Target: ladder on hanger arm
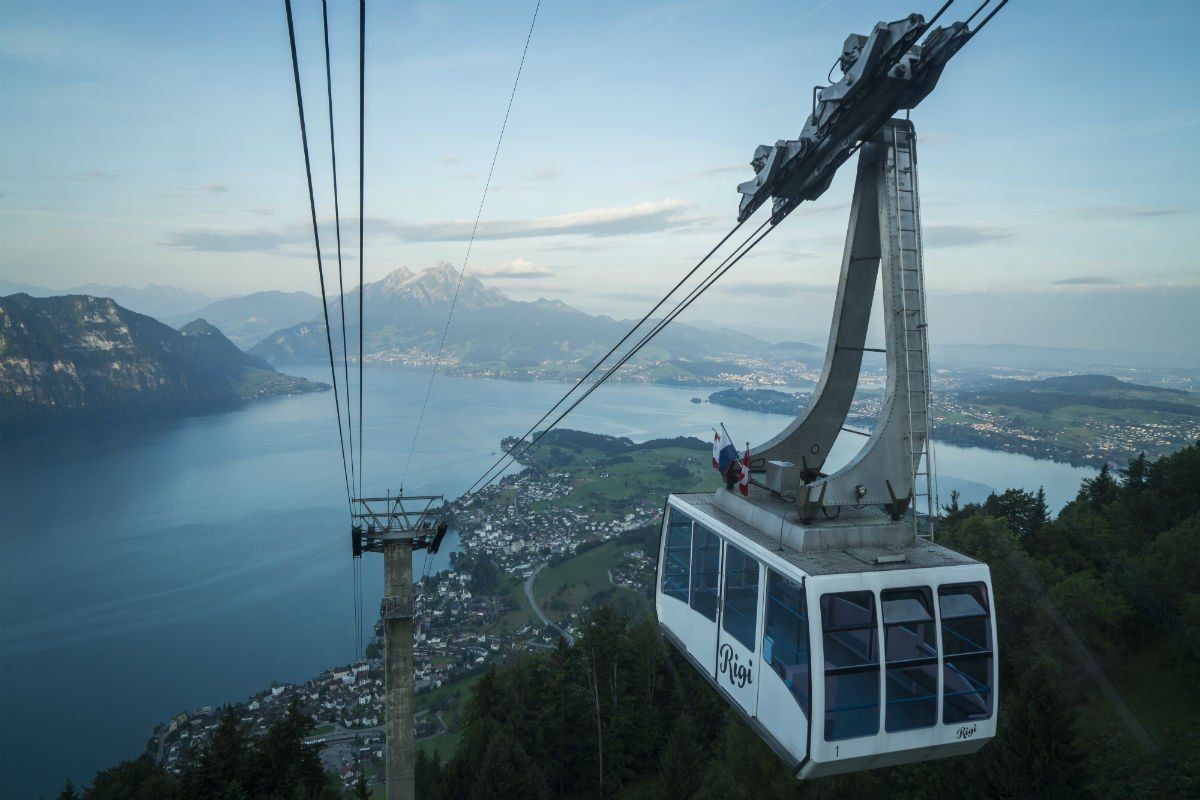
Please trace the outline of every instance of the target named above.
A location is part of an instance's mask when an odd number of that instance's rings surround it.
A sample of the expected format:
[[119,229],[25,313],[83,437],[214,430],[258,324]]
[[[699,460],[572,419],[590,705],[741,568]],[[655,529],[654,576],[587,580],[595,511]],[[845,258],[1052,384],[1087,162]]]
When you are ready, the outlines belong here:
[[[914,131],[903,137],[896,126],[890,126],[891,141],[888,170],[897,227],[897,253],[901,300],[897,320],[903,331],[905,382],[908,394],[908,438],[913,474],[913,501],[911,518],[915,536],[932,539],[937,509],[936,475],[932,435],[933,420],[928,347],[928,327]],[[922,530],[919,515],[923,510],[927,526]]]
[[[910,513],[913,536],[930,536],[932,528],[919,518],[923,515],[930,521],[936,512],[936,473],[929,440],[931,421],[927,326],[916,165],[915,131],[910,121],[895,119],[887,122],[862,146],[830,336],[822,376],[808,405],[786,430],[752,451],[765,462],[767,485],[796,499],[800,521],[806,524],[839,518],[846,508],[861,514],[877,508],[896,521]],[[881,280],[887,379],[881,413],[862,450],[846,466],[831,474],[821,471],[834,442],[845,426],[860,375],[863,352],[878,350],[865,345],[877,280]]]

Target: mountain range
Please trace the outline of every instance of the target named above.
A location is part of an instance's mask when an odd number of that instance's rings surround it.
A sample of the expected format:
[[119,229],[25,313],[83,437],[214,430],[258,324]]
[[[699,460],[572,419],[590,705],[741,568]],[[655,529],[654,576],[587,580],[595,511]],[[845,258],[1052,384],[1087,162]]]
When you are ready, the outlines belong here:
[[196,318],[205,319],[217,327],[234,343],[242,348],[249,348],[275,331],[292,326],[299,322],[320,314],[320,304],[317,296],[304,292],[261,291],[242,296],[220,299],[183,314],[167,315],[161,319],[174,327]]
[[80,295],[35,298],[25,293],[0,298],[0,431],[17,432],[48,423],[193,413],[224,409],[246,400],[327,389],[326,385],[278,373],[265,360],[240,350],[213,325],[198,319],[177,330],[150,317],[125,309],[112,299]]
[[[555,300],[518,301],[470,276],[463,277],[448,264],[418,272],[400,268],[378,281],[366,284],[363,298],[365,325],[364,350],[369,362],[428,363],[445,335],[444,361],[463,370],[516,377],[574,377],[602,355],[627,332],[633,323],[585,313]],[[756,357],[773,359],[820,356],[816,348],[800,343],[773,344],[727,329],[708,330],[673,322],[631,362],[647,380],[701,380],[729,370],[733,361]],[[275,365],[324,361],[327,356],[324,326],[319,318],[276,331],[250,349]],[[351,338],[356,336],[358,320],[357,289],[346,296],[346,319]],[[330,319],[340,325],[340,308],[336,300],[331,303]],[[447,318],[453,301],[454,315],[447,329]]]

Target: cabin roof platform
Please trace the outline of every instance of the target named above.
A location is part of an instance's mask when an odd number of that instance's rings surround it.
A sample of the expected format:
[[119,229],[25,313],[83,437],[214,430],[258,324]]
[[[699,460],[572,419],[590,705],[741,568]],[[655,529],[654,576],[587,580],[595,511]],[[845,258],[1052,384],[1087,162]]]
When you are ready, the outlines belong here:
[[879,572],[977,564],[981,562],[936,543],[914,536],[911,521],[894,521],[884,512],[876,508],[843,508],[837,518],[804,525],[798,521],[796,506],[763,490],[752,488],[748,499],[722,488],[715,493],[674,494],[674,498],[727,527],[748,541],[813,576],[848,573]]

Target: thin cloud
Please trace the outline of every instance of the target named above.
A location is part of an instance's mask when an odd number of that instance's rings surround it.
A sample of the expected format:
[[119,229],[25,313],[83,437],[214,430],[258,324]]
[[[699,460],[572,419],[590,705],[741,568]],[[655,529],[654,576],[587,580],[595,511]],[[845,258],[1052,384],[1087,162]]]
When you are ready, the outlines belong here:
[[161,243],[169,247],[200,252],[276,252],[287,246],[296,244],[298,236],[303,230],[287,229],[266,229],[235,231],[208,229],[195,229],[171,234]]
[[1052,282],[1055,286],[1073,286],[1077,285],[1081,286],[1094,285],[1121,285],[1122,281],[1102,276],[1095,276],[1084,275],[1064,279]]
[[700,177],[708,177],[728,174],[733,173],[747,173],[752,175],[753,171],[749,164],[727,164],[706,169],[699,171],[695,174]]
[[1148,218],[1174,216],[1185,213],[1186,209],[1180,207],[1158,206],[1114,205],[1112,206],[1098,206],[1075,208],[1068,211],[1071,215],[1082,218],[1093,219],[1098,217],[1107,218],[1124,218],[1131,217]]
[[948,247],[962,247],[993,243],[1012,239],[1015,234],[1010,229],[993,227],[962,225],[928,225],[923,228],[924,245],[931,248]]
[[731,282],[727,284],[717,284],[716,291],[727,295],[776,298],[799,292],[827,292],[830,287],[826,285],[788,281],[773,281],[769,282],[747,283]]
[[[606,237],[659,232],[694,225],[702,220],[685,212],[692,206],[677,199],[667,199],[659,202],[645,202],[623,207],[610,207],[530,219],[493,220],[481,222],[475,236],[476,240],[498,240],[573,235]],[[390,223],[385,226],[387,232],[406,241],[467,241],[471,236],[473,222],[466,220],[420,223]]]
[[501,263],[495,267],[474,270],[475,277],[497,279],[532,279],[549,277],[554,275],[549,269],[537,266],[531,261],[520,258],[516,258],[510,261]]
[[73,180],[84,182],[91,182],[109,180],[113,178],[113,174],[100,170],[94,170],[82,173],[73,176]]
[[649,302],[658,300],[661,296],[648,292],[624,291],[615,291],[613,292],[587,292],[586,294],[590,297],[621,301],[626,302]]

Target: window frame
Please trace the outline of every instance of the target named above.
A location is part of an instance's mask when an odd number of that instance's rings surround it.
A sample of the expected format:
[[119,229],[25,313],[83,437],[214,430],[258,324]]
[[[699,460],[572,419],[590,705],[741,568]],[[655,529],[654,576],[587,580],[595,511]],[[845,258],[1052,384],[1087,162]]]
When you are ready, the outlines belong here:
[[[880,612],[883,636],[881,656],[884,668],[884,732],[893,733],[926,729],[938,724],[938,705],[941,693],[939,626],[937,614],[934,608],[931,587],[927,585],[906,587],[891,587],[880,590]],[[933,654],[912,658],[891,658],[889,647],[889,631],[896,628],[910,628],[915,625],[928,626],[917,647],[930,647]],[[913,669],[923,668],[933,666],[933,685],[928,694],[892,699],[893,683],[890,679],[893,669],[899,676]],[[889,622],[887,609],[888,595],[917,594],[917,600],[926,615],[926,619],[900,619]],[[927,724],[902,725],[893,722],[892,708],[901,704],[919,702],[932,703]]]
[[[983,580],[938,585],[939,632],[942,643],[941,702],[942,706],[941,723],[947,725],[958,725],[990,719],[996,714],[994,701],[996,677],[995,648],[990,588]],[[946,623],[964,620],[983,620],[986,639],[985,648],[952,654],[945,644],[948,634],[978,645],[957,632],[947,629]],[[983,613],[961,614],[948,617],[942,614],[942,597],[957,590],[977,591],[975,598]],[[979,686],[978,682],[954,664],[972,662],[986,661],[987,684],[974,690],[950,692],[947,677],[952,669],[970,685]],[[950,715],[952,704],[947,700],[967,695],[982,695],[987,708],[987,713],[973,716],[969,714],[951,719]]]
[[[695,520],[687,514],[673,507],[668,506],[668,514],[664,535],[662,576],[659,589],[662,595],[683,602],[686,606],[690,601],[692,540],[694,533]],[[687,560],[676,559],[676,564],[682,564],[682,573],[669,574],[672,557],[671,549],[680,550],[679,546],[672,548],[672,535],[686,527],[687,544],[686,548]],[[677,586],[668,588],[668,582],[672,580],[682,580],[682,589]],[[686,520],[686,525],[675,525],[677,519]]]
[[[721,568],[722,543],[724,539],[717,533],[697,521],[693,521],[692,539],[689,607],[715,624],[720,606]],[[707,566],[709,552],[715,552],[715,563],[710,571],[702,571],[701,566]],[[698,546],[701,531],[704,535],[704,546]],[[711,586],[704,585],[705,579],[711,577]],[[698,607],[698,602],[702,597],[705,608]],[[706,609],[711,599],[711,613]]]
[[[874,702],[849,706],[824,707],[823,732],[825,742],[836,742],[877,736],[880,732],[880,713],[883,699],[880,684],[883,668],[880,617],[878,599],[874,590],[858,589],[849,591],[823,593],[819,600],[823,662],[824,698],[827,704],[831,693],[829,680],[849,676],[874,674]],[[873,660],[849,665],[833,667],[828,666],[827,644],[829,635],[856,631],[870,631],[873,640]],[[827,601],[837,598],[852,602],[848,597],[865,596],[870,600],[868,622],[836,625],[827,625]],[[831,719],[829,715],[844,712],[866,711],[873,708],[875,712],[872,716],[873,724],[868,730],[847,735],[831,736],[831,729],[837,718]]]
[[[811,628],[807,604],[807,586],[803,578],[799,581],[768,565],[763,564],[766,574],[765,587],[762,656],[767,665],[782,681],[801,709],[806,719],[811,719],[811,704],[813,688]],[[773,610],[789,615],[798,621],[796,640],[802,641],[803,647],[794,647],[771,634]],[[772,591],[777,581],[795,585],[798,595],[797,609],[791,608],[787,602]],[[781,670],[789,666],[803,666],[806,677],[803,687],[788,683]],[[780,645],[793,650],[797,660],[791,664],[784,664],[781,658],[777,664],[775,656]],[[771,638],[771,657],[767,657],[767,638]]]
[[[726,540],[722,574],[722,590],[719,597],[721,609],[721,631],[740,643],[752,654],[757,652],[759,598],[762,585],[761,576],[762,566],[757,559],[731,542]],[[730,569],[731,551],[735,551],[742,560],[742,567],[738,572],[744,577],[753,567],[754,579],[754,604],[749,618],[751,623],[748,639],[743,639],[738,632],[728,627],[729,616],[728,612],[732,611],[744,621],[747,617],[739,608],[730,605],[731,590],[730,577],[732,573]]]

